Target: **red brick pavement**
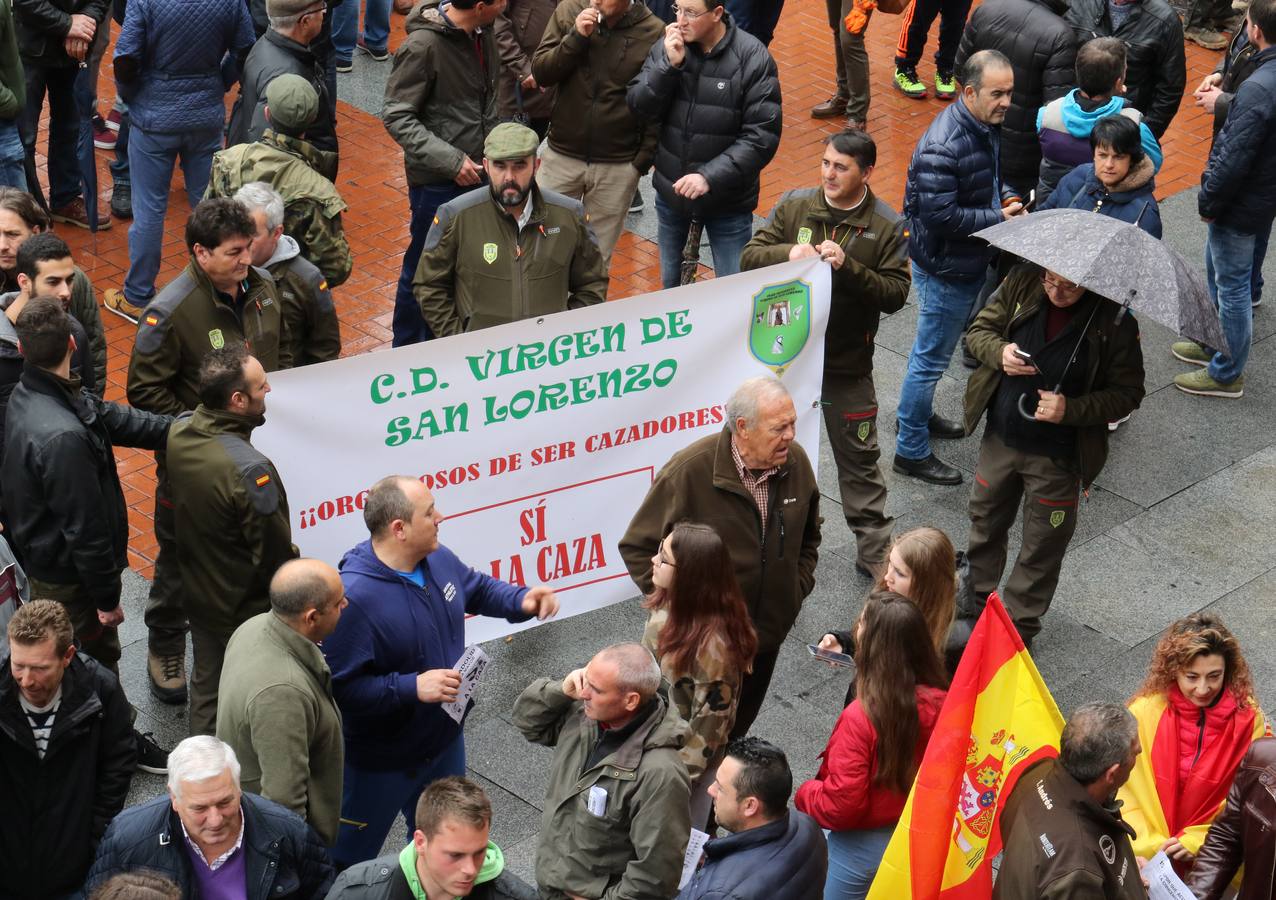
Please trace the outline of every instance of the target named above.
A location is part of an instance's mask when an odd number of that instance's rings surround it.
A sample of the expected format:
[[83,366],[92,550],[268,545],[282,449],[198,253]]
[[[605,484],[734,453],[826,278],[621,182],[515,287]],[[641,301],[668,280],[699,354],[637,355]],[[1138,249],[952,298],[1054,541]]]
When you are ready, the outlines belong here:
[[[391,312],[402,252],[408,241],[408,207],[400,151],[376,118],[343,102],[338,108],[343,168],[337,185],[351,207],[343,222],[357,261],[350,280],[335,292],[343,333],[343,356],[389,347]],[[808,116],[809,109],[832,93],[833,49],[823,4],[809,0],[789,0],[771,49],[778,65],[783,91],[785,132],[776,158],[763,174],[759,213],[765,214],[784,190],[810,183],[816,176],[822,138],[842,127],[839,120],[815,121]],[[872,183],[879,195],[898,208],[902,200],[907,164],[915,142],[943,103],[933,98],[919,101],[903,97],[891,87],[892,60],[898,33],[898,17],[878,14],[870,26],[867,41],[872,68],[873,97],[868,128],[879,145],[879,162]],[[1158,196],[1165,197],[1197,184],[1210,143],[1209,119],[1193,107],[1190,93],[1220,56],[1188,44],[1188,94],[1163,143],[1167,162],[1158,177]],[[151,454],[120,449],[117,454],[130,520],[130,565],[143,576],[151,577],[156,550],[151,521],[155,482]],[[99,291],[121,286],[128,263],[126,224],[117,221],[112,229],[95,235],[72,228],[59,228]],[[659,289],[658,256],[654,243],[625,233],[612,259],[610,300]],[[174,176],[159,285],[174,277],[187,261],[182,232],[189,209],[178,172]],[[122,400],[134,327],[119,317],[103,312],[110,348],[107,398]],[[106,154],[99,155],[99,175],[104,205],[110,193]],[[109,105],[110,62],[103,65],[103,110]],[[395,17],[391,46],[396,47],[403,37],[402,18]],[[931,77],[929,56],[921,65],[923,78]]]

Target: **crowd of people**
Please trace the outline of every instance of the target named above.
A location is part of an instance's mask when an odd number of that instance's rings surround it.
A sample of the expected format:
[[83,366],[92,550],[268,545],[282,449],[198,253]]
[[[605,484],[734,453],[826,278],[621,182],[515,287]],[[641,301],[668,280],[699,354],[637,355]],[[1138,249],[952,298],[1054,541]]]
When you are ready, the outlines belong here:
[[[134,898],[864,898],[872,884],[975,623],[995,592],[1028,650],[1046,622],[1083,494],[1104,467],[1111,434],[1142,402],[1145,376],[1138,322],[1115,301],[1044,267],[995,251],[977,232],[1048,209],[1082,209],[1161,237],[1155,186],[1163,137],[1185,91],[1184,24],[1164,0],[985,0],[916,0],[906,9],[891,83],[909,98],[929,93],[917,70],[932,22],[940,16],[934,92],[948,101],[913,150],[901,212],[875,194],[865,31],[877,2],[829,0],[838,91],[810,115],[847,120],[824,144],[815,186],[786,193],[755,232],[760,176],[780,145],[782,93],[769,46],[780,12],[776,0],[419,0],[392,61],[382,121],[403,152],[410,222],[392,318],[395,347],[606,301],[610,260],[643,175],[652,171],[662,285],[682,284],[686,245],[706,233],[717,277],[810,257],[832,268],[822,409],[858,570],[875,583],[856,616],[830,624],[818,647],[856,672],[816,776],[797,788],[783,749],[751,733],[816,572],[821,536],[820,493],[789,390],[775,376],[748,378],[724,401],[725,428],[695,440],[663,464],[618,545],[648,615],[644,633],[599,649],[584,667],[527,685],[509,715],[526,740],[553,748],[532,886],[513,876],[492,837],[492,803],[467,774],[461,660],[467,616],[549,620],[560,608],[552,586],[509,584],[478,571],[439,542],[443,511],[420,478],[390,474],[365,491],[366,539],[335,560],[300,558],[281,473],[251,440],[267,413],[270,373],[339,356],[338,290],[357,264],[343,231],[339,168],[336,81],[357,52],[386,61],[391,0],[352,0],[14,0],[0,0],[0,603],[8,617],[0,683],[3,896]],[[1129,705],[1086,703],[1069,716],[1057,757],[1035,763],[1002,801],[998,898],[1144,897],[1140,868],[1162,850],[1198,898],[1221,898],[1239,872],[1242,898],[1271,897],[1276,748],[1239,643],[1215,615],[1197,612],[1167,628]],[[1195,369],[1173,380],[1187,394],[1240,398],[1276,194],[1276,0],[1253,0],[1239,17],[1204,1],[1188,10],[1186,38],[1227,51],[1194,95],[1215,126],[1197,207],[1209,228],[1204,262],[1226,347],[1179,341],[1168,350]],[[934,454],[931,443],[982,432],[963,551],[935,527],[896,533],[881,467],[873,352],[880,318],[903,307],[912,289],[920,312],[896,415],[895,473],[931,484],[961,484],[964,475]],[[156,566],[145,611],[148,687],[160,702],[189,705],[190,736],[168,752],[143,732],[119,679],[122,580],[130,531],[114,447],[154,450]],[[127,278],[101,298],[53,226],[106,227],[131,217]],[[170,182],[179,161],[191,206],[183,272],[157,287]],[[124,403],[103,400],[108,364],[100,308],[137,323]],[[85,203],[75,145],[85,128],[114,156],[109,211]],[[934,390],[960,342],[971,367],[961,423],[934,413]],[[119,25],[112,61],[118,99],[105,118],[96,114],[98,68],[110,42],[110,11]],[[125,809],[134,770],[167,775],[168,795]],[[40,187],[34,142],[48,95],[47,193]],[[693,828],[710,835],[699,864],[683,879],[683,852]],[[1011,528],[1022,512],[1022,546],[1003,584]],[[411,842],[379,856],[400,813]]]

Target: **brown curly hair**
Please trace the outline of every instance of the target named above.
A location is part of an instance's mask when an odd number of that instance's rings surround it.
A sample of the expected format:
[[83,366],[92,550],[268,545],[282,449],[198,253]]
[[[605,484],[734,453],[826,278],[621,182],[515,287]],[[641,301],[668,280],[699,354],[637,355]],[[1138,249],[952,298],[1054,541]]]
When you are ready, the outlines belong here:
[[1205,612],[1198,612],[1180,619],[1170,625],[1156,646],[1144,682],[1131,699],[1165,693],[1175,684],[1178,675],[1200,655],[1217,655],[1223,657],[1225,666],[1224,688],[1232,692],[1240,704],[1258,705],[1250,670],[1236,638],[1215,614]]

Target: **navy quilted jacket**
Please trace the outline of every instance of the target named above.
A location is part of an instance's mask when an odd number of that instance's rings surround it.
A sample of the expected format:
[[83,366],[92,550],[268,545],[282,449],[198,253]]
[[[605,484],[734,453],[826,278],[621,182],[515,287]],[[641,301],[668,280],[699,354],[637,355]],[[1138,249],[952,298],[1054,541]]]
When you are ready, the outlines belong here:
[[1276,215],[1276,47],[1268,47],[1252,57],[1253,73],[1240,85],[1230,103],[1225,123],[1215,139],[1202,179],[1202,185],[1198,200],[1198,210],[1201,216],[1243,233],[1256,233],[1266,228]]
[[983,278],[992,253],[985,242],[969,235],[1002,221],[1000,184],[997,166],[1000,139],[999,128],[979,122],[960,99],[935,118],[915,148],[908,171],[904,210],[910,230],[909,256],[916,265],[932,276],[968,281]]
[[129,102],[131,125],[148,131],[170,133],[224,128],[224,94],[237,78],[232,59],[252,46],[255,39],[251,17],[244,0],[128,0],[124,25],[117,40],[114,59],[115,71],[122,93]]

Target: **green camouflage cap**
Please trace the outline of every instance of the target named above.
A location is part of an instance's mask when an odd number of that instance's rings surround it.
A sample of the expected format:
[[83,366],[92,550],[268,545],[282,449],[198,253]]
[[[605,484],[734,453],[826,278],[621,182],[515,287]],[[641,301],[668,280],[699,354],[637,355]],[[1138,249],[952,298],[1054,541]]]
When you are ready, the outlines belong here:
[[535,155],[540,141],[535,131],[528,127],[514,122],[506,122],[498,125],[488,134],[484,146],[484,157],[492,161],[500,161],[524,158]]
[[296,74],[289,73],[278,76],[271,81],[266,90],[266,101],[271,122],[277,126],[289,132],[300,132],[313,123],[317,115],[319,100],[316,90],[306,79]]

